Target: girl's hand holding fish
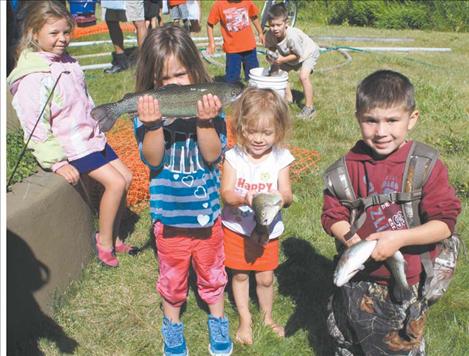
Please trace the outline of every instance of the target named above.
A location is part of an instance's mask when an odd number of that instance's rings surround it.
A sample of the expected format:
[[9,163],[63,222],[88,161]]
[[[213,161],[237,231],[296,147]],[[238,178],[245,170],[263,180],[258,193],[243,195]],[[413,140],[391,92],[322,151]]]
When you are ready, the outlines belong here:
[[254,194],[250,191],[247,191],[244,197],[245,206],[246,205],[250,207],[252,206],[252,202]]
[[202,96],[202,99],[197,101],[197,118],[200,120],[205,120],[207,121],[212,119],[218,115],[222,107],[220,99],[216,95],[209,94]]
[[160,111],[159,104],[158,100],[149,95],[145,95],[138,98],[137,108],[138,112],[139,120],[146,126],[151,126],[155,124],[159,120],[161,120],[162,116]]
[[390,257],[403,246],[401,242],[402,239],[400,237],[406,234],[406,230],[388,230],[370,234],[365,240],[377,240],[378,242],[376,246],[370,257],[376,261],[383,261]]

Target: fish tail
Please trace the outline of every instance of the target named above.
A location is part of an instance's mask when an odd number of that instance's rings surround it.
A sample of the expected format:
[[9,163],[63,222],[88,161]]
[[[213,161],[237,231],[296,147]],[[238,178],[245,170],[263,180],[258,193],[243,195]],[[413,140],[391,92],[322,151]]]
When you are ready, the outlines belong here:
[[111,104],[103,104],[92,109],[91,114],[94,119],[98,122],[101,131],[106,132],[110,130],[113,126],[120,115],[115,109],[115,105]]
[[411,296],[411,290],[408,285],[404,285],[396,282],[395,280],[392,287],[392,293],[394,298],[397,302],[401,303],[405,300],[409,299]]

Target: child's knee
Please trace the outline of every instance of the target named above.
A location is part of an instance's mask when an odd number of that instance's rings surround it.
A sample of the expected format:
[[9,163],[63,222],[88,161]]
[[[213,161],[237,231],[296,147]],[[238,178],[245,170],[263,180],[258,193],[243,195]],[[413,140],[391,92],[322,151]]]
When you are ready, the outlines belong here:
[[299,78],[302,83],[306,83],[310,82],[310,75],[309,73],[301,72],[300,71]]
[[133,178],[133,174],[132,173],[129,169],[127,172],[125,172],[123,176],[125,181],[125,190],[127,191],[129,188]]
[[233,276],[233,280],[236,282],[241,283],[245,282],[249,280],[249,274],[247,273],[235,273]]
[[261,286],[267,288],[272,286],[273,284],[274,279],[273,277],[273,273],[261,272],[263,273],[257,273],[256,276],[256,281],[258,286]]

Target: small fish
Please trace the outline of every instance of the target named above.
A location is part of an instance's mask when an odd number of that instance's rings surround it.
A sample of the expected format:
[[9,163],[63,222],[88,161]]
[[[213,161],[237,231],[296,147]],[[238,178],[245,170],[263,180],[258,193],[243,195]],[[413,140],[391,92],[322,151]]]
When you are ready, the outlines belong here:
[[243,89],[242,84],[234,83],[236,84],[217,82],[208,83],[189,85],[180,85],[172,84],[153,90],[146,91],[141,93],[131,93],[127,94],[119,101],[111,103],[100,105],[92,109],[91,114],[94,119],[98,121],[101,131],[105,132],[110,130],[113,126],[116,120],[123,114],[137,112],[137,106],[138,98],[144,95],[149,95],[158,99],[162,116],[166,118],[188,118],[197,116],[197,101],[202,99],[203,95],[211,94],[217,96],[223,105],[227,105],[237,99],[240,95]]
[[[364,269],[364,263],[368,260],[376,246],[378,240],[363,240],[353,245],[344,252],[340,258],[334,273],[334,284],[339,287],[343,286],[346,283],[356,274],[360,271]],[[408,295],[409,287],[406,279],[405,270],[405,261],[401,251],[397,251],[385,261],[391,271],[394,279],[393,288],[393,294],[397,300],[401,301]]]
[[252,204],[252,208],[254,212],[256,221],[256,225],[252,234],[251,237],[254,241],[262,245],[267,244],[269,237],[269,227],[281,209],[282,207],[282,199],[280,195],[276,193],[258,193],[253,197]]

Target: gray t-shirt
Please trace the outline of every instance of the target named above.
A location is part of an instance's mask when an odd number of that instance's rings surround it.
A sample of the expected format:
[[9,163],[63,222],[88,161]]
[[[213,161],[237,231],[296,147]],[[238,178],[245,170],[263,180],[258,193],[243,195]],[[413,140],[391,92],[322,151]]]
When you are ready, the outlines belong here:
[[277,40],[270,30],[266,33],[265,40],[265,47],[266,47],[279,53],[280,55],[285,56],[292,54],[299,56],[299,59],[288,63],[290,65],[294,65],[302,62],[315,53],[319,53],[319,47],[311,38],[298,28],[291,27],[287,27],[285,38],[279,42]]

